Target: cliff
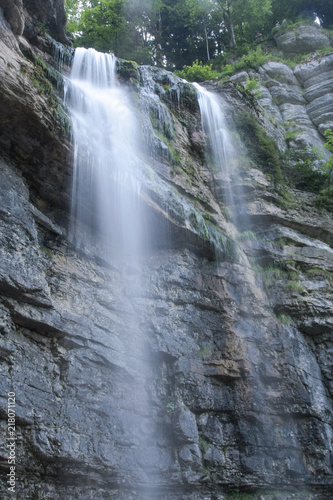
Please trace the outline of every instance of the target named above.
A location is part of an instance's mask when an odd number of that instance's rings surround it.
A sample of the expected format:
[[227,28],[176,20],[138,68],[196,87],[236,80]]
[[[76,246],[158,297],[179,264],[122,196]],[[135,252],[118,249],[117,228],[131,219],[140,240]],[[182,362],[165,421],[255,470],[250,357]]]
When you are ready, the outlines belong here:
[[[145,166],[142,195],[147,227],[155,227],[150,248],[141,265],[144,282],[141,289],[133,287],[135,270],[119,264],[103,252],[94,233],[80,253],[68,241],[72,152],[67,111],[62,104],[62,84],[57,64],[69,55],[57,42],[66,42],[62,1],[0,1],[0,28],[1,206],[0,210],[1,236],[0,287],[1,433],[7,435],[7,392],[16,393],[16,499],[135,499],[185,500],[243,498],[252,499],[331,499],[333,487],[332,410],[332,315],[333,229],[331,213],[316,204],[316,195],[303,189],[277,188],[274,167],[276,143],[281,151],[323,145],[323,132],[332,125],[332,55],[316,58],[292,70],[281,63],[266,63],[258,73],[237,75],[231,83],[210,86],[225,100],[225,112],[238,145],[240,176],[224,178],[208,164],[196,90],[164,70],[118,62],[118,78],[128,90],[141,117]],[[229,186],[237,194],[236,205],[246,204],[248,215],[245,228],[233,218],[225,199]],[[260,77],[261,96],[255,106],[235,85],[248,77]],[[1,441],[2,496],[7,499],[8,449]],[[283,123],[289,120],[297,123],[297,134],[290,139]],[[143,338],[144,349],[137,350]]]

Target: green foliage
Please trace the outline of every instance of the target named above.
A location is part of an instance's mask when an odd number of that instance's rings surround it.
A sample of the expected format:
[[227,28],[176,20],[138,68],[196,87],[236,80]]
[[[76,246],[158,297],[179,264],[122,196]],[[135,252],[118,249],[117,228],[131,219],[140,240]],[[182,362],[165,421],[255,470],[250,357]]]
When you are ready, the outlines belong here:
[[315,276],[316,277],[322,277],[331,281],[333,280],[333,276],[332,272],[328,271],[328,270],[316,268],[312,268],[305,271],[305,274],[310,278]]
[[212,354],[212,351],[210,347],[206,346],[201,346],[199,350],[198,357],[204,360],[210,358]]
[[205,65],[197,60],[195,60],[191,66],[184,66],[183,71],[174,71],[178,76],[187,80],[191,82],[200,82],[214,79],[218,77],[218,73],[212,70],[212,64],[207,64]]
[[171,401],[167,403],[166,408],[167,413],[171,414],[175,411],[176,407],[175,403]]
[[199,436],[199,447],[202,452],[205,453],[207,452],[211,445],[208,440],[204,437],[203,436]]
[[329,187],[321,189],[321,190],[316,199],[316,203],[318,207],[328,209],[326,210],[333,211],[333,186],[329,186]]
[[291,292],[302,293],[305,291],[304,287],[301,286],[298,282],[294,281],[289,281],[286,286],[286,290]]
[[[296,26],[297,17],[305,6],[311,13],[308,20],[312,22],[317,14],[326,28],[333,23],[333,15],[325,0],[264,0],[64,0],[68,23],[67,28],[73,37],[75,46],[93,47],[104,52],[113,51],[118,57],[134,60],[141,64],[153,64],[179,70],[185,66],[190,68],[195,61],[211,62],[215,60],[220,62],[213,64],[213,70],[221,70],[223,76],[227,76],[236,71],[248,68],[256,69],[270,58],[258,44],[269,38],[277,20],[281,21],[281,26],[274,29],[280,31]],[[212,79],[211,74],[202,79]],[[282,24],[283,18],[287,18],[287,22]],[[231,60],[226,60],[228,52]],[[240,59],[235,62],[235,55]]]
[[282,160],[279,150],[275,141],[270,137],[266,133],[257,121],[254,115],[249,113],[243,113],[236,118],[239,131],[243,138],[246,146],[252,159],[261,170],[272,178],[275,186],[277,186],[283,183]]
[[291,317],[285,314],[282,313],[277,316],[277,320],[281,323],[287,325],[291,324],[292,320]]
[[247,80],[244,87],[245,92],[249,92],[253,94],[256,98],[260,98],[262,95],[259,89],[260,87],[259,78],[253,78],[255,77],[252,78]]
[[222,67],[221,76],[232,76],[230,75],[234,74],[235,70],[234,66],[233,66],[230,64],[226,64]]
[[[286,169],[285,172],[290,183],[298,189],[304,189],[313,192],[317,194],[316,202],[318,206],[333,211],[333,155],[331,155],[321,168],[316,168],[315,164],[321,157],[320,153],[318,149],[310,151],[304,150],[288,150],[284,156]],[[325,133],[326,140],[325,149],[333,154],[333,133],[329,128]]]
[[287,19],[291,24],[299,21],[303,24],[305,22],[313,22],[317,16],[320,20],[322,27],[327,28],[333,24],[333,11],[331,2],[324,0],[273,0],[272,7],[274,23],[278,20],[281,24],[283,19]]
[[257,237],[254,232],[250,231],[251,230],[247,230],[237,235],[237,240],[242,241],[256,241],[257,239]]
[[39,21],[36,21],[35,24],[35,26],[39,28],[40,31],[44,34],[49,34],[49,32],[45,25],[43,25],[45,24]]
[[229,208],[225,207],[222,207],[221,210],[222,215],[225,217],[226,221],[230,222],[232,219],[232,214]]
[[259,78],[252,78],[251,80],[247,78],[245,85],[241,84],[236,84],[237,89],[244,95],[250,104],[255,110],[257,105],[256,99],[261,97],[261,93],[259,90],[260,84],[257,82],[259,82]]
[[299,129],[294,121],[290,120],[289,120],[281,124],[284,126],[285,130],[284,136],[288,146],[289,146],[291,141],[295,139],[300,133],[300,129]]
[[281,269],[276,267],[268,266],[270,267],[263,268],[262,272],[263,274],[263,280],[265,285],[269,287],[275,284],[276,280],[281,279],[285,276],[285,272]]
[[290,210],[296,208],[297,206],[297,201],[294,194],[289,191],[285,189],[280,188],[278,192],[278,197],[276,201],[277,204],[282,208],[286,210]]
[[259,265],[255,265],[253,266],[252,266],[254,270],[262,276],[263,282],[267,288],[269,288],[275,284],[277,280],[280,280],[287,277],[286,272],[281,269],[277,267],[271,266],[263,267]]
[[325,143],[324,147],[327,151],[331,153],[331,155],[328,160],[324,163],[323,168],[326,179],[328,186],[332,186],[331,185],[333,181],[333,133],[331,129],[329,129],[325,131],[324,135],[326,139],[327,142]]
[[269,60],[269,56],[263,53],[262,49],[259,45],[255,50],[251,50],[246,54],[241,57],[239,61],[237,61],[234,65],[235,70],[237,71],[245,69],[252,69],[257,70],[260,66],[264,64]]

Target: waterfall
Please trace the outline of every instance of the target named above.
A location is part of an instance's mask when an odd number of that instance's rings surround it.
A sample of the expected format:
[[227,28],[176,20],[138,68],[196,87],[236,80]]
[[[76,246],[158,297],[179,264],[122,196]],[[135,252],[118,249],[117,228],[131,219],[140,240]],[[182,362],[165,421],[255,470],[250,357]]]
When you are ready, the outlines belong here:
[[222,97],[210,92],[195,82],[194,85],[197,90],[199,104],[201,115],[202,128],[208,140],[208,160],[214,172],[220,179],[224,197],[224,202],[230,210],[234,221],[237,226],[247,227],[248,221],[247,211],[244,200],[244,195],[239,175],[239,161],[238,163],[239,152],[237,149],[235,140],[232,135],[230,127],[223,110],[225,104]]
[[[105,446],[116,449],[113,459],[117,462],[118,475],[128,477],[120,482],[125,490],[133,482],[142,490],[154,488],[154,477],[156,482],[158,464],[153,436],[155,429],[152,419],[148,388],[151,368],[144,334],[140,327],[140,317],[145,309],[139,306],[143,291],[142,278],[143,225],[140,204],[140,176],[142,165],[137,135],[138,125],[128,94],[118,84],[116,74],[116,58],[112,55],[99,53],[92,49],[76,49],[65,99],[71,113],[73,128],[74,158],[73,165],[72,208],[70,239],[75,249],[84,251],[91,240],[96,240],[99,254],[105,255],[118,274],[118,284],[109,284],[109,293],[113,300],[121,300],[120,313],[116,321],[107,325],[109,336],[106,351],[110,349],[110,363],[123,372],[124,394],[122,404],[110,414],[113,429],[115,421],[124,430],[122,442],[117,442],[117,436]],[[126,453],[122,454],[121,449],[130,449],[132,458],[128,464]],[[126,365],[119,364],[119,358],[126,353]],[[140,472],[135,465],[138,461],[142,462]],[[116,295],[119,286],[123,295]]]
[[70,238],[77,250],[85,246],[83,234],[87,231],[97,234],[101,242],[117,259],[136,261],[141,250],[142,237],[140,211],[138,202],[140,189],[139,172],[140,168],[138,143],[137,139],[135,117],[126,94],[122,88],[117,84],[115,71],[116,59],[113,55],[99,53],[92,49],[80,48],[76,50],[66,95],[66,100],[72,116],[74,145],[74,162]]

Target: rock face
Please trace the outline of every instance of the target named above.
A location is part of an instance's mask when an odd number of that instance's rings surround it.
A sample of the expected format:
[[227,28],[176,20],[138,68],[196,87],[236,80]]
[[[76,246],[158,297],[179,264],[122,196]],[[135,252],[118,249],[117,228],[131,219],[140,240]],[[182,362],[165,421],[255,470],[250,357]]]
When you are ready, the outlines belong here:
[[[246,158],[244,148],[239,147],[242,176],[221,180],[221,173],[208,168],[195,89],[165,71],[146,67],[139,69],[119,61],[119,78],[133,96],[141,116],[147,169],[143,195],[148,225],[156,228],[151,249],[142,262],[143,286],[135,288],[135,269],[117,264],[110,256],[103,254],[95,234],[79,255],[67,240],[71,159],[65,114],[56,91],[46,81],[57,82],[56,73],[52,72],[50,51],[40,52],[52,43],[46,33],[28,41],[9,17],[1,20],[0,86],[2,135],[0,231],[1,237],[0,283],[1,433],[7,434],[7,392],[16,392],[16,495],[18,499],[98,499],[223,500],[247,491],[248,498],[275,499],[330,499],[333,491],[332,404],[333,389],[332,360],[332,316],[333,228],[331,214],[315,206],[313,195],[300,191],[289,192],[289,207],[262,172]],[[327,57],[293,72],[283,65],[266,64],[260,73],[268,91],[276,96],[278,104],[266,101],[279,122],[295,105],[302,109],[307,138],[322,144],[319,128],[330,121],[309,125],[309,106],[323,94],[329,79],[331,59]],[[246,199],[251,235],[234,224],[225,202],[228,184]],[[233,84],[214,89],[227,101],[225,111],[236,134],[232,119],[250,110]],[[2,496],[7,497],[8,449],[1,441]],[[287,147],[281,125],[273,126],[261,113],[260,120],[283,147]],[[55,10],[50,8],[44,24],[52,26]],[[307,92],[300,92],[300,78]],[[133,80],[139,77],[140,91]]]
[[52,37],[60,42],[65,43],[69,42],[65,32],[66,19],[63,0],[46,0],[42,2],[39,0],[0,0],[0,6],[6,19],[10,25],[14,34],[19,35],[25,34],[28,39],[37,35],[38,31],[49,32]]
[[331,46],[330,39],[319,26],[313,25],[307,25],[303,26],[301,25],[296,28],[287,30],[283,32],[279,31],[277,33],[274,37],[278,48],[280,50],[286,55],[305,54],[315,51],[325,46]]
[[233,76],[231,80],[245,85],[246,79],[259,78],[261,98],[257,99],[266,112],[266,117],[274,127],[267,125],[269,132],[276,140],[281,150],[285,150],[287,146],[286,141],[291,148],[311,151],[313,147],[323,148],[323,136],[325,131],[333,127],[333,53],[322,58],[317,57],[310,62],[306,62],[297,66],[293,69],[280,62],[268,62],[261,67],[258,72],[248,72],[244,71]]

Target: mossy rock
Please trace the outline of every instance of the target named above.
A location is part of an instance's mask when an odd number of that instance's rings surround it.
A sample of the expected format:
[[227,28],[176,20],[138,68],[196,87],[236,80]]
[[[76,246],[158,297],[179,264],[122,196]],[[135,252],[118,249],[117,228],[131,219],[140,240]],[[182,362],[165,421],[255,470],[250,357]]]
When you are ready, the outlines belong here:
[[117,73],[120,79],[126,81],[132,79],[137,80],[137,75],[138,65],[136,62],[132,61],[128,61],[120,59],[117,59],[117,63],[116,70],[117,68]]

